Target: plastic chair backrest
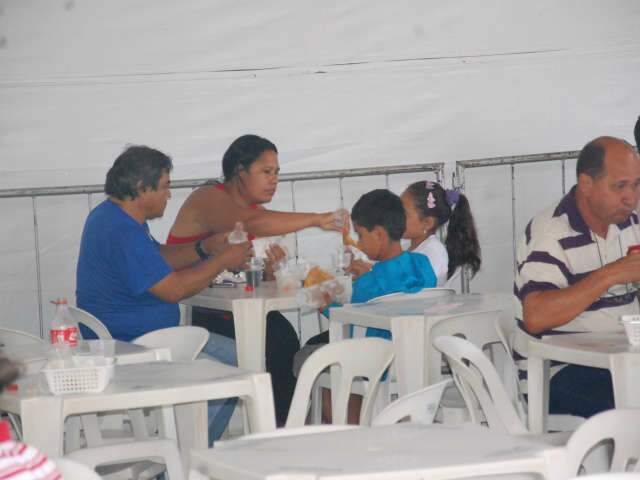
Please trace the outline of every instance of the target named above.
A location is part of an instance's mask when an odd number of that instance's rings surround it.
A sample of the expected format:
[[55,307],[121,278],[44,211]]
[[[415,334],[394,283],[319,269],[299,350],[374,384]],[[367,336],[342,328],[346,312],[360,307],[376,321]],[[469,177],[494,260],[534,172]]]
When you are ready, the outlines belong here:
[[457,267],[452,276],[443,284],[442,288],[454,289],[457,293],[462,291],[462,280],[461,275],[462,271],[462,267]]
[[365,303],[393,302],[391,301],[403,301],[417,299],[438,298],[451,296],[455,294],[455,290],[450,288],[425,288],[418,292],[412,293],[398,292],[373,298]]
[[366,391],[363,400],[360,415],[360,425],[369,425],[371,421],[372,411],[382,375],[389,366],[394,357],[394,351],[392,342],[377,338],[364,338],[362,339],[350,339],[327,344],[315,351],[303,364],[299,375],[285,427],[287,428],[304,426],[310,402],[310,398],[315,381],[322,371],[329,367],[334,365],[339,367],[340,377],[337,391],[332,391],[333,402],[332,419],[332,424],[346,424],[347,406],[352,384],[355,378],[363,377],[368,379]]
[[65,458],[59,458],[53,460],[59,472],[64,480],[101,480],[101,477],[93,470],[87,466],[76,461]]
[[432,424],[445,389],[445,388],[451,384],[452,380],[445,380],[436,384],[424,388],[399,398],[385,408],[373,418],[372,426],[394,424],[405,419],[413,423],[428,424]]
[[451,368],[453,377],[465,401],[472,419],[476,423],[481,423],[476,413],[476,406],[479,405],[483,412],[489,427],[511,434],[526,434],[528,431],[506,390],[498,373],[488,357],[475,345],[467,340],[452,336],[440,336],[433,341],[433,345],[444,354]]
[[106,326],[97,318],[85,310],[73,306],[69,306],[68,309],[73,319],[76,323],[84,326],[94,332],[99,339],[112,339],[112,336]]
[[195,359],[209,339],[209,334],[207,330],[201,327],[189,326],[186,325],[156,330],[141,336],[133,340],[132,343],[150,348],[165,347],[171,349],[171,358],[175,361],[190,361]]
[[586,456],[599,444],[609,441],[613,441],[613,454],[609,471],[614,472],[624,472],[629,471],[640,472],[640,427],[640,409],[615,409],[600,413],[590,418],[577,428],[567,443],[569,475],[577,475]]
[[0,346],[23,345],[45,343],[43,339],[39,337],[29,333],[21,331],[5,328],[0,328]]
[[[449,335],[462,336],[483,350],[490,345],[502,343],[502,339],[495,325],[502,312],[497,310],[490,310],[456,314],[442,319],[438,322],[425,328],[425,349],[426,375],[425,384],[429,385],[442,380],[442,357],[439,351],[433,348],[433,340],[441,336]],[[509,345],[504,345],[504,351],[510,351]]]

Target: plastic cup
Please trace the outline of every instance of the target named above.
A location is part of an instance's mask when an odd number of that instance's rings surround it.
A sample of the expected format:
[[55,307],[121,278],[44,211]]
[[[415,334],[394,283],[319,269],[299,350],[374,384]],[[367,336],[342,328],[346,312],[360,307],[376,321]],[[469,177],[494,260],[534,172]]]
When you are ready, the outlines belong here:
[[277,288],[280,293],[288,295],[293,294],[299,289],[301,282],[300,278],[296,275],[285,273],[281,270],[274,272]]
[[259,286],[262,279],[263,270],[255,270],[251,269],[249,270],[245,270],[246,283],[248,287],[254,289]]
[[624,315],[621,317],[621,321],[625,329],[629,343],[633,346],[636,347],[640,346],[640,315]]

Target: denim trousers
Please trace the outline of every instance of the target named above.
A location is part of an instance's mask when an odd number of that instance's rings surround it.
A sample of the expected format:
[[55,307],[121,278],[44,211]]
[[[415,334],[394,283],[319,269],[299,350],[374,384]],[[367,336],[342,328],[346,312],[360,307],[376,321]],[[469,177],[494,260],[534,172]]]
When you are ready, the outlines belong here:
[[550,394],[549,409],[550,413],[575,415],[588,418],[600,412],[614,408],[613,389],[611,376],[609,370],[576,365],[567,365],[552,377],[550,384]]
[[[208,401],[208,430],[209,446],[222,435],[233,413],[237,402],[237,398],[228,398]],[[234,340],[224,336],[213,333],[210,333],[209,339],[198,356],[198,358],[211,358],[227,365],[237,366],[237,360],[236,349]]]

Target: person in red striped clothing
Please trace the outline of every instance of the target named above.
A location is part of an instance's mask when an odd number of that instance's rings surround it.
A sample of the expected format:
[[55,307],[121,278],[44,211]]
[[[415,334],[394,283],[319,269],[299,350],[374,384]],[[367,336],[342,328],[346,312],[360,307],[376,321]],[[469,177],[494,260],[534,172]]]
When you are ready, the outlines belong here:
[[[61,480],[62,476],[52,461],[45,455],[33,447],[12,439],[9,423],[3,419],[0,423],[0,479],[23,480]],[[9,359],[0,357],[0,393],[9,384],[17,378],[19,371],[17,365]]]

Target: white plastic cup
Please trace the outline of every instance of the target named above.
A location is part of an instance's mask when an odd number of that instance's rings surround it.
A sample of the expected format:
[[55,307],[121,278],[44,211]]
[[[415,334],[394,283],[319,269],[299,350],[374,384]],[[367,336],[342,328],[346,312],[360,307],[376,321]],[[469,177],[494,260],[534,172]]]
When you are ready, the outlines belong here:
[[301,281],[298,275],[293,275],[286,272],[282,270],[279,270],[273,273],[275,274],[277,288],[280,293],[289,295],[290,294],[294,294],[300,288]]
[[640,315],[624,315],[621,317],[621,321],[625,329],[629,343],[633,346],[636,347],[640,346]]

